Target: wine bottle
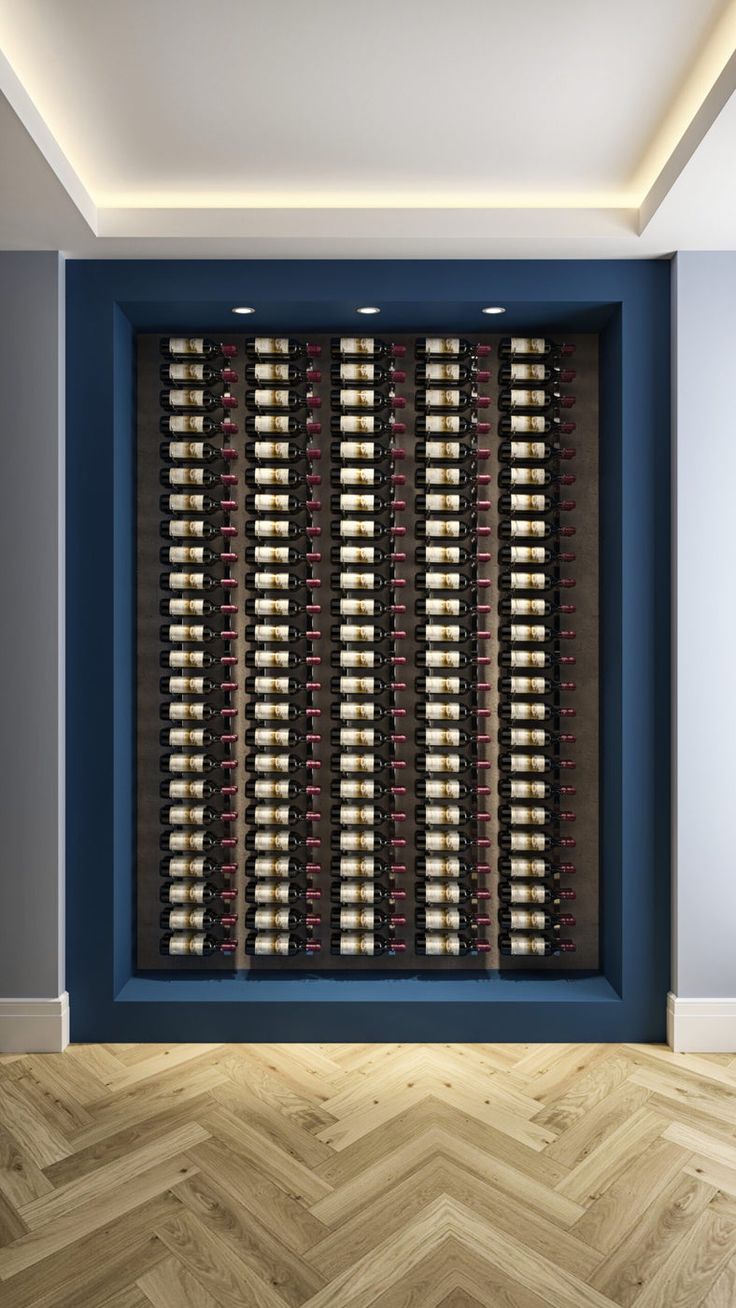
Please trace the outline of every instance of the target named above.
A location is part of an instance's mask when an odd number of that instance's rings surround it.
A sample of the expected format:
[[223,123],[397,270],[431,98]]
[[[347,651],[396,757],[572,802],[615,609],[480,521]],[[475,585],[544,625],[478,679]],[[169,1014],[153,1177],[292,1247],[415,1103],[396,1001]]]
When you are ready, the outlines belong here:
[[302,465],[306,462],[314,462],[320,460],[321,454],[319,449],[300,445],[294,442],[286,441],[280,441],[259,440],[245,442],[245,455],[247,459],[259,461],[287,461],[291,464]]
[[415,665],[422,668],[450,668],[454,669],[470,667],[472,664],[487,665],[491,659],[484,656],[476,657],[462,650],[441,650],[434,648],[428,649],[416,649],[414,657]]
[[[450,721],[466,721],[481,715],[481,710],[457,702],[437,701],[418,701],[415,706],[417,718],[421,721],[435,722]],[[491,710],[483,711],[483,716],[487,716]]]
[[503,387],[518,383],[529,383],[542,384],[551,383],[557,386],[570,383],[576,378],[576,371],[561,366],[548,360],[546,363],[534,362],[516,361],[502,365],[499,371],[499,385]]
[[542,904],[548,906],[548,911],[554,915],[558,914],[564,903],[576,900],[575,889],[559,887],[559,877],[554,877],[550,883],[533,881],[529,882],[522,881],[500,882],[498,889],[498,898],[503,905],[528,904]]
[[[490,423],[484,420],[478,420],[477,416],[455,411],[449,411],[441,412],[418,413],[415,422],[415,431],[419,436],[453,435],[472,433],[479,435],[487,435],[491,429]],[[475,451],[475,457],[480,457],[481,451]],[[425,448],[419,443],[418,450]],[[443,457],[456,457],[453,455],[444,455]],[[419,457],[427,457],[426,450],[424,455]]]
[[321,840],[317,837],[299,835],[296,831],[288,831],[278,828],[271,830],[260,829],[246,832],[244,840],[244,847],[250,853],[289,852],[302,848],[318,848]]
[[217,657],[208,650],[202,648],[186,649],[171,649],[161,652],[159,658],[160,666],[180,669],[187,668],[211,668],[217,663],[225,665],[231,665],[237,663],[237,656],[228,654]]
[[[330,453],[333,461],[341,463],[350,463],[362,461],[369,462],[373,465],[403,460],[407,452],[402,448],[382,444],[376,441],[332,441],[330,447]],[[349,421],[348,417],[344,415],[340,421]],[[404,424],[395,424],[394,429],[397,425],[404,429]]]
[[525,702],[512,701],[511,703],[500,703],[499,708],[499,717],[513,722],[542,721],[548,720],[557,716],[566,717],[575,717],[575,710],[571,708],[562,708],[556,705],[550,705],[542,701]]
[[511,569],[502,571],[499,575],[498,582],[499,590],[533,590],[539,592],[547,592],[553,590],[575,588],[575,579],[560,577],[556,574],[543,572]]
[[392,474],[384,471],[374,466],[342,466],[331,469],[331,485],[338,487],[345,487],[366,486],[372,489],[404,484],[406,477],[402,474]]
[[161,720],[178,721],[209,721],[218,716],[223,711],[217,706],[208,702],[183,702],[175,700],[164,703],[160,706],[160,716]]
[[177,956],[209,957],[219,952],[225,955],[230,955],[235,953],[237,946],[237,941],[231,940],[218,940],[210,934],[203,932],[176,932],[166,932],[161,939],[159,948],[162,955]]
[[267,881],[259,879],[247,882],[245,889],[245,900],[249,905],[272,904],[291,904],[301,899],[316,900],[321,898],[320,890],[310,885],[290,880],[286,881],[282,880]]
[[[433,440],[418,442],[415,448],[415,458],[419,461],[427,461],[434,464],[453,465],[461,462],[476,461],[485,461],[490,455],[490,450],[486,448],[477,448],[465,443]],[[428,419],[423,417],[417,419],[417,423],[436,422],[463,422],[467,431],[467,419],[440,417]],[[485,429],[490,424],[478,424]],[[417,475],[425,470],[417,469]]]
[[219,734],[205,727],[174,727],[165,729],[160,732],[160,744],[175,747],[207,747],[218,742],[229,744],[237,741],[237,735],[230,733]]
[[402,614],[406,612],[406,606],[402,604],[393,605],[373,598],[353,597],[342,597],[338,600],[331,600],[330,611],[333,616],[348,617],[367,617],[371,618]]
[[166,755],[160,758],[160,769],[166,772],[178,774],[194,773],[205,774],[218,768],[228,769],[237,767],[236,760],[228,758],[220,760],[211,755],[205,754],[187,754]]
[[[400,436],[406,433],[406,424],[394,418],[393,412],[387,413],[376,408],[370,411],[348,412],[333,415],[330,420],[330,430],[332,435],[351,435],[374,436],[387,435],[392,441],[395,436]],[[364,454],[352,457],[366,457]],[[400,458],[405,455],[401,450]]]
[[352,643],[372,643],[391,639],[395,640],[405,638],[406,633],[402,631],[396,631],[392,632],[387,628],[374,624],[364,624],[342,623],[331,627],[331,639],[345,644]]
[[[490,890],[478,890],[460,884],[452,879],[435,881],[431,880],[416,883],[415,896],[417,903],[433,905],[466,905],[470,909],[473,899],[477,899],[482,902],[490,897]],[[444,860],[422,860],[426,862],[441,862]]]
[[321,561],[321,554],[317,552],[304,552],[292,546],[250,545],[245,547],[244,555],[245,559],[249,564],[258,566],[271,565],[296,565],[304,562],[317,563]]
[[446,411],[459,413],[469,409],[483,409],[490,406],[490,396],[480,395],[474,391],[466,392],[457,388],[429,387],[418,389],[415,394],[415,406],[429,411],[441,412]]
[[265,383],[285,383],[287,387],[319,383],[321,379],[321,371],[310,366],[306,369],[302,369],[291,363],[275,361],[269,361],[246,365],[245,373],[246,381],[253,386],[261,386]]
[[272,773],[284,775],[304,769],[310,770],[321,767],[320,760],[306,759],[293,755],[281,753],[259,753],[246,756],[245,767],[246,772],[262,773]]
[[302,500],[299,496],[287,493],[259,492],[252,494],[247,494],[245,498],[245,507],[248,512],[265,513],[279,512],[288,513],[297,513],[307,510],[319,509],[320,505],[318,501]]
[[536,805],[532,806],[519,804],[509,805],[504,804],[499,807],[498,814],[500,822],[510,825],[527,825],[538,826],[561,823],[572,823],[576,821],[576,813],[569,811],[557,811],[542,805]]
[[166,643],[207,643],[217,639],[235,639],[236,632],[216,631],[203,624],[172,623],[160,627],[160,641]]
[[266,675],[246,676],[245,683],[245,691],[250,694],[283,694],[293,696],[304,690],[315,691],[320,689],[320,683],[311,681],[306,683],[297,678],[286,676],[275,677]]
[[442,539],[447,538],[464,539],[472,535],[485,536],[491,534],[491,528],[484,526],[475,526],[457,519],[421,519],[415,523],[415,534],[420,539]]
[[[419,571],[415,577],[415,586],[421,590],[447,590],[459,592],[468,591],[474,584],[473,579],[467,574],[453,571],[449,572],[443,571]],[[490,586],[490,582],[481,580],[478,584],[482,588]]]
[[571,552],[561,552],[546,546],[512,545],[503,545],[498,553],[498,562],[503,565],[543,565],[555,562],[562,564],[570,563],[575,561],[575,554]]
[[213,539],[218,536],[229,537],[237,535],[237,528],[228,524],[216,524],[206,519],[182,519],[174,518],[160,522],[160,535],[165,538],[181,539],[194,538]]
[[320,408],[322,402],[320,396],[309,390],[303,393],[284,388],[266,386],[247,391],[245,399],[246,407],[250,410],[271,410],[295,412],[303,409],[312,410]]
[[498,423],[498,433],[503,436],[510,436],[532,434],[544,434],[552,432],[563,434],[568,434],[576,430],[576,424],[553,410],[542,414],[524,414],[518,413],[502,414]]
[[160,678],[160,693],[171,695],[208,695],[217,690],[237,690],[237,683],[229,682],[219,684],[207,677],[190,677],[173,676]]
[[[470,877],[477,873],[480,876],[486,876],[491,870],[488,863],[471,863],[455,854],[447,854],[418,858],[416,862],[417,877],[439,877],[456,880],[462,877]],[[469,896],[475,895],[479,899],[487,899],[491,896],[489,890],[471,890],[467,891]],[[419,885],[416,892],[418,900],[423,901],[425,893]]]
[[373,413],[385,414],[390,410],[403,408],[406,404],[405,397],[392,393],[386,393],[373,388],[344,387],[330,391],[330,402],[333,409],[367,411]]
[[214,928],[223,928],[233,926],[237,921],[237,915],[218,915],[203,907],[175,907],[163,910],[160,915],[159,924],[161,929],[175,931],[210,931]]
[[294,616],[301,613],[312,615],[319,614],[321,610],[319,605],[305,604],[297,600],[289,598],[266,597],[248,598],[244,606],[244,611],[248,616],[257,617],[283,617]]
[[319,710],[315,710],[310,707],[305,709],[295,703],[286,701],[253,701],[245,705],[245,716],[247,720],[263,722],[295,721],[306,716],[310,717],[319,716]]
[[318,926],[322,918],[318,915],[305,913],[292,907],[260,905],[247,908],[245,923],[248,930],[265,931],[292,931],[300,927]]
[[169,336],[160,338],[160,352],[166,359],[190,361],[197,358],[211,361],[220,357],[231,358],[237,356],[237,346],[233,344],[227,344],[219,343],[212,339],[204,337],[178,337]]
[[342,827],[366,825],[373,826],[389,822],[397,822],[405,820],[407,814],[397,811],[392,812],[372,802],[359,804],[352,803],[332,804],[330,811],[331,822]]
[[445,464],[437,466],[421,467],[416,468],[415,480],[416,485],[423,488],[428,487],[467,487],[473,483],[486,484],[490,483],[490,475],[478,475],[460,467]]
[[285,800],[304,795],[309,796],[319,795],[321,787],[302,783],[290,778],[283,780],[275,779],[247,778],[244,789],[247,797],[260,800],[277,799]]
[[372,905],[342,905],[331,908],[330,921],[332,929],[344,932],[372,932],[392,929],[397,926],[402,926],[406,924],[405,916],[392,914],[376,908]]
[[490,842],[486,837],[475,837],[454,829],[448,830],[418,830],[415,837],[416,848],[421,852],[427,852],[431,853],[448,851],[463,852],[474,847],[487,847]]
[[415,381],[417,385],[454,383],[458,385],[485,383],[491,381],[491,374],[489,370],[479,368],[474,364],[466,366],[458,361],[431,361],[418,365],[415,370]]
[[331,357],[336,360],[347,359],[374,359],[403,357],[406,352],[406,346],[380,340],[370,337],[357,338],[353,337],[335,337],[331,339],[330,348]]
[[556,837],[541,831],[507,831],[501,830],[499,834],[499,846],[505,852],[546,852],[558,848],[565,849],[574,848],[576,843],[573,837]]
[[562,640],[574,640],[576,633],[570,630],[558,630],[554,627],[538,623],[530,624],[518,623],[502,624],[499,630],[499,638],[502,642],[545,643]]
[[534,781],[517,777],[511,778],[503,777],[499,780],[498,789],[499,793],[502,798],[514,800],[541,800],[559,797],[574,796],[577,790],[574,786],[554,784],[547,781]]
[[334,932],[331,937],[330,951],[332,955],[347,956],[371,956],[390,955],[405,950],[405,942],[394,938],[373,932],[356,932],[344,933]]
[[161,364],[159,372],[160,380],[173,386],[190,386],[195,383],[203,387],[209,387],[221,384],[231,385],[238,382],[238,373],[229,366],[218,367],[204,361],[182,361]]
[[231,487],[237,484],[237,476],[229,473],[216,474],[209,468],[203,465],[196,464],[168,466],[161,469],[159,477],[160,483],[165,487],[171,487],[179,491],[185,488],[198,487],[205,487],[209,488],[221,486]]
[[[338,495],[331,495],[330,505],[332,513],[352,513],[356,512],[379,513],[388,510],[393,512],[403,510],[406,506],[404,500],[390,500],[385,497],[367,493],[344,492]],[[375,534],[372,532],[364,534]]]
[[458,826],[474,821],[480,823],[488,821],[490,817],[489,813],[481,812],[474,813],[456,803],[423,803],[416,806],[415,812],[417,822],[429,826],[445,825],[450,826]]
[[499,732],[499,741],[503,746],[512,748],[525,747],[545,747],[561,743],[575,743],[576,737],[568,733],[558,733],[554,734],[542,728],[519,728],[503,726]]
[[547,359],[551,356],[555,358],[566,357],[572,354],[575,349],[574,345],[564,343],[558,344],[546,338],[503,337],[499,343],[498,349],[499,357],[503,359],[536,359],[543,358]]
[[461,695],[477,693],[483,693],[491,689],[491,682],[472,682],[457,676],[431,676],[421,676],[415,679],[415,691],[420,695],[446,694],[453,695]]
[[321,483],[321,477],[317,474],[311,474],[305,475],[303,471],[297,468],[260,464],[256,467],[246,469],[244,480],[247,485],[257,488],[276,486],[286,486],[293,487],[306,485],[310,487]]
[[320,735],[311,732],[303,733],[291,728],[248,727],[245,732],[245,738],[246,744],[260,748],[267,748],[273,746],[278,746],[291,748],[299,743],[316,743],[321,739]]
[[364,753],[356,754],[351,752],[342,754],[333,754],[331,758],[331,767],[335,770],[345,773],[371,773],[378,768],[385,766],[385,762],[371,753]]
[[223,796],[234,796],[237,792],[237,786],[225,784],[218,785],[204,776],[195,780],[172,779],[160,782],[159,793],[161,798],[179,801],[206,800],[219,794]]
[[379,695],[389,691],[398,691],[406,689],[406,683],[388,682],[383,679],[371,676],[359,677],[345,675],[331,678],[330,687],[332,694],[349,695],[356,694]]
[[[498,766],[501,771],[542,773],[576,769],[574,761],[540,754],[508,754],[504,753],[499,756]],[[551,735],[546,732],[532,733],[540,736]],[[529,732],[523,733],[528,736]]]
[[303,665],[310,666],[317,666],[320,662],[320,656],[299,654],[293,650],[272,650],[256,649],[245,651],[243,658],[246,666],[251,668],[266,669],[274,669],[295,668]]
[[333,386],[339,386],[344,383],[349,383],[374,386],[386,384],[394,385],[403,383],[406,379],[406,372],[391,365],[387,367],[376,364],[372,361],[354,360],[331,364],[330,375]]
[[288,933],[266,934],[259,932],[247,934],[245,942],[245,951],[247,955],[254,956],[292,957],[303,953],[309,955],[319,952],[321,948],[319,940],[309,939]]
[[159,607],[160,616],[181,617],[189,616],[198,617],[208,617],[219,613],[230,617],[238,613],[237,606],[229,603],[215,604],[212,600],[201,597],[191,597],[187,598],[176,596],[161,601]]
[[[474,632],[459,624],[441,624],[431,623],[429,624],[418,624],[416,628],[416,639],[430,643],[435,642],[463,642],[472,640]],[[482,640],[490,638],[490,633],[484,631],[475,633],[476,639]]]
[[318,639],[320,633],[313,631],[303,632],[291,625],[262,623],[256,625],[250,624],[245,627],[245,639],[250,642],[295,642],[299,640],[313,640]]
[[383,667],[391,663],[400,664],[405,662],[404,656],[394,656],[386,655],[376,648],[356,649],[341,649],[332,649],[330,656],[331,667],[346,669],[365,668],[370,669]]
[[179,412],[162,415],[159,421],[159,429],[161,433],[181,437],[186,435],[213,436],[219,433],[229,436],[237,434],[238,429],[237,424],[228,417],[220,419],[212,417],[210,413],[204,412]]
[[499,911],[498,918],[499,926],[505,931],[529,931],[558,933],[562,928],[573,928],[576,924],[576,918],[570,913],[551,913],[547,908],[529,907],[504,907]]
[[575,945],[573,941],[567,940],[550,939],[541,935],[505,934],[498,937],[499,953],[503,956],[523,956],[532,957],[555,956],[562,954],[575,952]]
[[219,847],[224,848],[233,848],[236,843],[235,837],[228,836],[219,836],[209,830],[199,829],[184,830],[172,829],[160,835],[159,843],[161,851],[168,851],[174,853],[185,853],[190,851],[205,852]]
[[[378,886],[377,878],[406,872],[406,867],[402,864],[390,863],[384,859],[376,856],[375,852],[364,853],[357,855],[343,853],[332,855],[331,864],[332,875],[347,879],[356,886],[364,884],[366,878],[372,879],[371,884]],[[400,899],[405,897],[405,891],[392,889],[386,890],[386,896]],[[378,898],[383,897],[383,891],[379,896],[377,891]],[[371,897],[366,902],[374,902]],[[348,884],[344,880],[343,885]]]
[[218,409],[224,408],[228,410],[237,407],[238,403],[237,398],[227,391],[221,392],[215,392],[197,387],[178,388],[160,390],[159,399],[160,407],[170,412],[187,414],[200,412],[211,413]]
[[321,584],[317,578],[306,578],[297,573],[284,571],[273,571],[269,569],[245,574],[245,585],[247,589],[285,591],[293,593],[300,591],[318,589]]
[[490,943],[485,940],[455,932],[443,933],[430,931],[417,933],[415,937],[415,946],[417,954],[432,956],[457,956],[464,957],[490,950]]
[[159,898],[162,904],[211,904],[218,900],[227,903],[234,901],[237,897],[237,891],[220,889],[211,882],[193,878],[181,880],[172,880],[160,885]]
[[463,910],[456,906],[441,907],[437,906],[418,909],[416,915],[416,923],[421,932],[435,932],[439,931],[466,932],[480,926],[488,926],[491,922],[490,916],[473,914]]
[[540,441],[519,441],[502,442],[498,448],[498,458],[501,463],[529,460],[546,461],[552,459],[569,460],[575,457],[576,452],[574,448],[562,447],[556,443]]
[[486,344],[475,344],[463,338],[451,337],[424,337],[417,340],[415,348],[416,359],[425,359],[434,357],[464,359],[470,356],[485,357],[491,353],[491,346]]
[[216,552],[207,546],[197,545],[171,545],[161,548],[159,557],[161,563],[173,565],[177,567],[196,565],[211,565],[219,562],[226,563],[237,563],[238,555],[230,551]]
[[573,474],[556,474],[548,468],[543,466],[533,466],[513,464],[502,468],[499,476],[498,483],[502,488],[569,486],[575,483],[576,479]]
[[189,877],[210,879],[217,874],[231,875],[237,872],[237,864],[220,864],[207,856],[185,856],[176,855],[164,857],[160,863],[160,876],[167,878],[178,878]]
[[191,590],[208,592],[217,588],[234,589],[237,585],[236,578],[220,578],[201,572],[192,572],[174,571],[160,574],[159,583],[161,588],[176,591],[186,591]]
[[284,518],[282,519],[259,519],[246,521],[245,530],[245,535],[252,539],[284,538],[294,540],[299,538],[320,535],[320,527],[305,526],[291,519]]
[[415,780],[414,791],[416,796],[423,799],[438,800],[462,799],[474,796],[488,795],[492,792],[489,786],[475,785],[452,777],[439,779],[432,778]]
[[546,617],[556,614],[569,615],[576,613],[576,606],[571,604],[563,604],[555,603],[549,600],[534,598],[521,598],[515,595],[503,597],[500,601],[498,612],[505,617]]
[[524,513],[546,514],[554,511],[567,512],[574,510],[576,506],[575,500],[559,500],[554,495],[505,492],[500,497],[498,503],[499,513],[514,515]]
[[331,718],[345,722],[360,721],[374,722],[387,717],[401,717],[406,716],[406,710],[401,708],[387,707],[372,701],[345,701],[332,704],[330,710]]
[[552,407],[561,408],[568,408],[573,406],[575,402],[575,396],[562,393],[558,390],[545,388],[532,388],[515,386],[500,390],[498,396],[498,406],[501,411],[541,411]]
[[[231,446],[217,447],[208,442],[200,441],[183,441],[171,440],[165,442],[161,442],[159,446],[159,454],[161,461],[168,465],[172,465],[182,461],[188,465],[194,463],[206,464],[219,459],[227,464],[238,458],[237,450]],[[195,472],[196,468],[188,467],[186,470],[191,473]],[[179,472],[185,469],[179,468]]]
[[330,741],[333,746],[350,749],[358,747],[377,748],[390,743],[403,743],[407,737],[394,733],[389,733],[379,730],[372,726],[358,728],[341,726],[330,730]]
[[304,878],[321,872],[321,866],[316,863],[304,863],[289,856],[258,853],[247,857],[245,871],[247,877],[261,879],[291,879]]
[[247,823],[257,826],[269,825],[284,826],[317,821],[320,814],[311,810],[301,810],[290,804],[278,804],[260,802],[246,806],[245,817]]
[[287,357],[291,359],[303,357],[310,359],[321,356],[321,346],[310,342],[303,342],[294,338],[280,337],[276,338],[262,337],[246,338],[245,345],[245,353],[248,358],[263,359]]
[[384,798],[392,795],[397,796],[406,794],[406,788],[402,786],[391,786],[372,777],[361,779],[357,779],[344,776],[338,779],[333,779],[330,788],[331,797],[346,800],[372,800]]
[[571,665],[575,663],[575,656],[561,654],[540,649],[528,650],[516,649],[512,650],[502,650],[499,657],[501,665],[505,668],[521,668],[525,669],[534,668],[546,668],[558,665]]
[[568,863],[553,863],[550,859],[510,857],[506,855],[499,859],[499,874],[503,877],[515,879],[521,878],[525,880],[536,879],[548,880],[553,884],[558,884],[561,875],[576,875],[575,865]]
[[416,767],[417,771],[443,775],[448,774],[455,774],[481,768],[490,767],[490,763],[474,760],[469,755],[449,754],[432,754],[419,753],[416,757]]
[[[292,411],[288,413],[267,413],[263,412],[246,414],[244,418],[244,429],[247,434],[259,436],[296,434],[319,435],[321,431],[321,422],[308,415],[299,415]],[[254,457],[250,444],[246,444],[246,453],[250,457]]]

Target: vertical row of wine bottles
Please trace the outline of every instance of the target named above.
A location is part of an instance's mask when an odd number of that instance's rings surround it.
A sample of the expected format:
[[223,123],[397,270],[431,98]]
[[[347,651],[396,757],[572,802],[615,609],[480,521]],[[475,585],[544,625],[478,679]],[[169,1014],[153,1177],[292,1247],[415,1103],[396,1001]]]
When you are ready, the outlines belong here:
[[201,958],[235,951],[232,876],[236,872],[233,803],[237,792],[233,696],[236,690],[233,618],[236,614],[232,568],[238,556],[228,548],[236,530],[231,521],[237,477],[230,470],[237,451],[227,442],[238,430],[229,413],[238,404],[228,388],[239,378],[229,365],[236,348],[199,337],[166,337],[161,340],[161,445],[161,562],[165,567],[160,576],[162,699],[161,813],[161,954]]
[[331,613],[338,620],[332,627],[332,776],[332,878],[331,953],[345,957],[390,955],[405,949],[405,942],[394,934],[406,921],[396,910],[406,893],[394,883],[406,866],[396,861],[406,842],[400,831],[405,814],[393,806],[401,803],[406,788],[394,783],[406,763],[399,756],[406,736],[396,729],[407,711],[396,702],[404,683],[395,681],[395,669],[406,663],[399,649],[406,632],[394,628],[394,619],[402,622],[405,608],[394,592],[405,584],[395,576],[395,564],[406,556],[393,545],[407,530],[396,521],[406,502],[395,495],[406,479],[394,466],[402,451],[393,446],[393,438],[406,430],[394,416],[407,402],[396,390],[406,376],[394,363],[406,350],[371,338],[339,337],[331,341],[331,482],[332,590]]
[[488,636],[486,616],[491,607],[481,601],[490,582],[478,573],[491,556],[479,553],[478,543],[491,529],[479,523],[478,514],[491,506],[483,497],[490,476],[478,470],[488,451],[478,448],[478,436],[490,432],[489,423],[480,418],[491,402],[478,388],[491,379],[482,365],[491,348],[458,338],[424,337],[416,344],[416,497],[415,504],[416,566],[416,662],[421,671],[416,680],[417,750],[416,863],[417,933],[414,947],[419,955],[462,956],[489,951],[490,943],[477,931],[491,921],[477,907],[490,893],[479,883],[490,870],[488,863],[478,861],[491,841],[482,831],[489,814],[479,809],[478,797],[490,792],[479,780],[487,765],[481,748],[490,738],[479,728],[490,711],[480,703],[485,689],[479,669],[490,661],[480,650]]
[[319,580],[312,572],[322,555],[312,547],[321,530],[312,518],[319,510],[320,475],[313,471],[321,453],[309,442],[322,431],[315,414],[322,402],[314,388],[322,374],[313,364],[321,348],[286,337],[255,337],[246,340],[246,510],[248,514],[246,557],[246,617],[247,666],[246,693],[247,798],[246,821],[246,954],[278,958],[318,952],[321,943],[311,934],[321,921],[313,906],[322,894],[318,885],[320,840],[312,825],[319,821],[319,761],[313,748],[320,744],[319,709],[313,702],[321,683],[312,679],[321,659],[311,651],[320,634]]
[[576,894],[564,883],[576,867],[566,860],[576,841],[566,833],[576,816],[568,804],[576,789],[563,781],[576,764],[567,755],[576,738],[564,728],[575,710],[562,704],[576,684],[563,679],[576,658],[566,651],[575,635],[571,592],[575,583],[564,570],[576,557],[565,545],[576,531],[570,520],[576,502],[566,497],[576,477],[569,471],[575,451],[564,446],[561,439],[576,429],[567,414],[575,398],[563,389],[576,376],[563,362],[573,349],[542,338],[507,337],[500,342],[499,405],[500,466],[499,535],[499,651],[500,665],[499,845],[499,951],[501,956],[536,957],[574,952],[575,944],[562,933],[575,926],[575,918],[563,908]]

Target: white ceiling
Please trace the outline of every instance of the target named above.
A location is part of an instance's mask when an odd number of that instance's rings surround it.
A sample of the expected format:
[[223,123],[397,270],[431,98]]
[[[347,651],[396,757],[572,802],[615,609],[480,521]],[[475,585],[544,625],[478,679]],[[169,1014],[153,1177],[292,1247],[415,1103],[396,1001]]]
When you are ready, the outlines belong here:
[[60,247],[80,255],[432,256],[564,257],[666,254],[676,248],[736,248],[736,98],[736,4],[731,0],[513,0],[369,0],[0,0],[0,146],[4,178],[12,183],[0,193],[0,244],[5,248]]

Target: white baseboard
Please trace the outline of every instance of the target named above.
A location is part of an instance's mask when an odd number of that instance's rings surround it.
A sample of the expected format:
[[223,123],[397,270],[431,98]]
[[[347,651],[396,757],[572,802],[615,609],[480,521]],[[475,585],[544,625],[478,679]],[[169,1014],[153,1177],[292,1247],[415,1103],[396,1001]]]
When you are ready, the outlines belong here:
[[63,1052],[69,1042],[69,998],[67,992],[63,992],[59,997],[44,999],[0,999],[0,1054],[19,1053],[46,1053]]
[[736,998],[681,998],[670,992],[667,999],[667,1041],[675,1053],[733,1053],[736,1057]]

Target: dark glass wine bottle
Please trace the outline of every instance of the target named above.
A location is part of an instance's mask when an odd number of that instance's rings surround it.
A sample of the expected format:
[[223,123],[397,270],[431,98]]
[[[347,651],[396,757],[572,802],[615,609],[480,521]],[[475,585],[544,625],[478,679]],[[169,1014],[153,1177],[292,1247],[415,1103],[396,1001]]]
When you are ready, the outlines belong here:
[[489,952],[491,943],[483,939],[454,932],[442,932],[428,931],[417,933],[415,937],[415,949],[418,954],[432,956],[456,956],[465,957],[478,953]]
[[550,939],[542,935],[504,934],[498,937],[499,953],[503,956],[532,957],[557,956],[562,954],[575,952],[575,945],[573,941],[567,940]]
[[463,359],[473,356],[479,358],[488,356],[491,352],[491,346],[487,344],[474,343],[463,338],[455,337],[437,337],[430,336],[417,339],[415,350],[416,358],[421,360],[437,358]]
[[331,937],[330,951],[332,955],[341,956],[366,956],[371,957],[383,955],[389,955],[404,951],[406,946],[404,941],[373,932],[340,933],[335,931]]
[[165,336],[160,339],[160,353],[167,359],[189,361],[198,359],[213,360],[221,357],[230,358],[237,356],[237,345],[220,343],[212,339],[204,337],[183,337]]
[[234,954],[237,948],[237,940],[218,940],[210,934],[203,932],[167,932],[161,939],[159,948],[162,955],[196,957],[209,957],[219,952],[225,955]]
[[[319,435],[321,431],[321,422],[311,417],[291,412],[262,412],[246,414],[244,418],[244,429],[246,433],[262,438],[269,436],[284,435],[300,433],[308,435]],[[246,453],[252,458],[254,454],[249,454],[250,445],[246,445]]]
[[499,358],[511,360],[544,359],[566,357],[572,354],[575,349],[574,345],[563,343],[558,344],[547,338],[533,338],[513,337],[509,336],[501,339],[498,348]]
[[353,337],[341,336],[332,338],[330,345],[331,358],[335,360],[346,359],[358,359],[365,360],[403,357],[406,352],[406,346],[383,341],[372,337]]
[[320,951],[321,945],[319,941],[287,933],[265,934],[261,932],[248,933],[245,942],[245,954],[253,956],[292,957],[302,954],[311,955]]

